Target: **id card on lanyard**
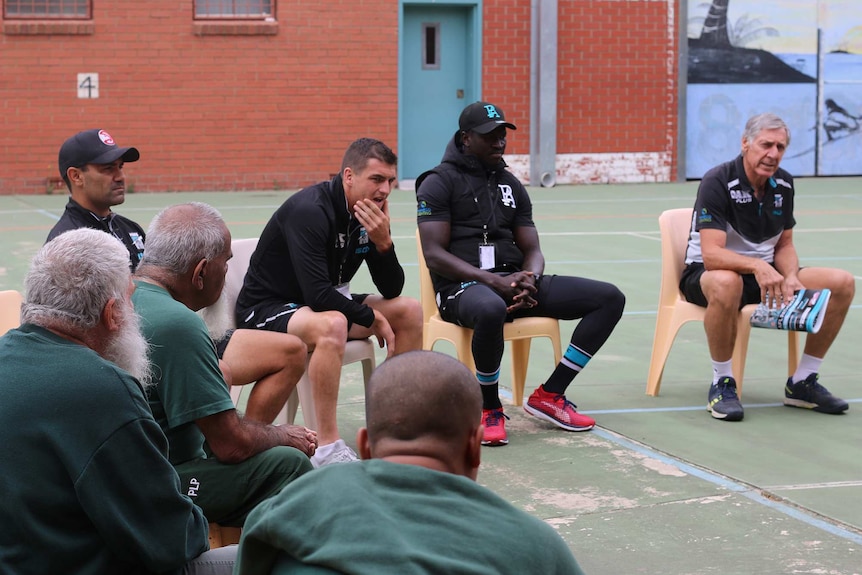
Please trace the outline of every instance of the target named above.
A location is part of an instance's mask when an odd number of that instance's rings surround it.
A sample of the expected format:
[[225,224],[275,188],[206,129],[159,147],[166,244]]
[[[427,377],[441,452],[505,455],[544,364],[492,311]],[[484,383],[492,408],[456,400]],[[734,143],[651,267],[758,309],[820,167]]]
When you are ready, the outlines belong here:
[[496,267],[495,258],[495,244],[488,242],[488,238],[487,225],[485,225],[482,242],[479,246],[479,255],[480,269],[487,270]]

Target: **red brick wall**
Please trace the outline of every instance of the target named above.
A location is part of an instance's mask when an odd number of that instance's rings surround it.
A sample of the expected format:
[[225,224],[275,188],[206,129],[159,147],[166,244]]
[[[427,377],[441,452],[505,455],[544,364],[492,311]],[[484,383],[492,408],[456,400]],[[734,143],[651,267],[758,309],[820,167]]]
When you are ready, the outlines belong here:
[[[191,1],[151,0],[144,2],[95,0],[93,35],[19,35],[7,33],[0,37],[0,84],[4,130],[0,140],[0,190],[4,193],[43,193],[45,178],[58,175],[56,155],[63,140],[77,131],[95,127],[106,128],[120,144],[139,147],[142,159],[125,170],[138,191],[295,187],[323,179],[339,169],[343,151],[351,140],[368,134],[397,147],[397,92],[398,12],[393,3],[385,0],[278,1],[278,35],[195,35]],[[78,100],[75,85],[78,72],[99,72],[100,99]]]
[[517,133],[510,136],[506,153],[515,154],[529,154],[530,114],[531,2],[523,0],[486,0],[483,5],[483,72],[482,85],[483,99],[498,105],[503,109],[506,115],[518,128]]
[[630,1],[608,0],[564,1],[560,2],[559,24],[558,147],[564,153],[606,152],[635,152],[668,150],[675,140],[677,122],[676,33],[668,28],[668,2],[652,0]]
[[[669,151],[676,154],[677,107],[676,24],[672,19],[668,30],[670,1],[662,0],[559,0],[558,5],[558,39],[557,154]],[[530,78],[530,3],[519,0],[487,0],[484,5],[484,62],[483,93],[486,100],[499,104],[518,126],[518,135],[511,139],[508,151],[517,154],[529,154]]]
[[[4,129],[0,137],[0,193],[45,193],[46,178],[57,177],[57,151],[64,138],[82,129],[106,128],[120,144],[138,146],[143,157],[127,169],[127,179],[140,191],[294,188],[323,179],[339,169],[342,152],[355,137],[380,137],[397,151],[398,85],[398,4],[391,0],[278,1],[277,24],[238,25],[213,35],[218,26],[194,25],[191,0],[150,0],[146,2],[95,0],[93,23],[54,25],[54,34],[26,34],[22,27],[6,20],[0,40],[0,107]],[[558,154],[675,151],[677,118],[675,34],[668,31],[668,0],[559,0]],[[485,0],[483,7],[483,96],[500,105],[520,128],[508,151],[513,154],[529,154],[530,2],[523,0]],[[100,99],[78,99],[75,85],[78,72],[99,72]]]

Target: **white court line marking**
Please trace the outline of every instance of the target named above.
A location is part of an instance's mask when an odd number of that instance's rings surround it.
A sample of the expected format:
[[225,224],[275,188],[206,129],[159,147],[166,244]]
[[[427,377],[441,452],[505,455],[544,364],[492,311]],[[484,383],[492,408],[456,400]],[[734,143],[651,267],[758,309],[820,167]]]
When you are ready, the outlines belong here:
[[809,510],[770,498],[764,489],[742,483],[721,475],[686,463],[680,460],[657,452],[647,446],[635,442],[615,433],[602,428],[596,427],[590,432],[616,444],[676,468],[685,473],[701,479],[720,487],[739,494],[755,502],[816,528],[846,540],[862,545],[862,534],[812,515]]
[[634,237],[656,241],[661,241],[660,235],[658,233],[648,232],[631,232],[626,235]]
[[772,491],[783,490],[800,490],[817,489],[841,487],[862,487],[862,481],[839,481],[835,482],[827,482],[807,484],[783,485],[776,485],[764,487]]

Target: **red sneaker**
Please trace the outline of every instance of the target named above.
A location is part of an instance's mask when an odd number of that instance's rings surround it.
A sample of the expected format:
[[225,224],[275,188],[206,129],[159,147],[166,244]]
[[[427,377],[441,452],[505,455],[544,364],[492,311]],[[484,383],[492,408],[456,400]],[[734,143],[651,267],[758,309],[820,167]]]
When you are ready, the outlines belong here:
[[508,444],[507,434],[505,428],[505,420],[510,418],[504,414],[502,408],[496,409],[483,409],[481,421],[485,428],[482,445],[493,446],[499,446]]
[[595,427],[595,420],[590,417],[578,413],[574,404],[566,399],[565,395],[549,393],[540,386],[532,393],[524,407],[525,411],[537,417],[550,422],[565,430],[572,431],[587,431]]

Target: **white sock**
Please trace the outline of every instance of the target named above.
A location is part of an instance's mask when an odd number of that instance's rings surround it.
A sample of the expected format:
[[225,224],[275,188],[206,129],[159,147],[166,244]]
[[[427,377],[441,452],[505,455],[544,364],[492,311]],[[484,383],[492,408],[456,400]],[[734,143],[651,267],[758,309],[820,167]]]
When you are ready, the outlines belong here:
[[791,379],[795,384],[807,378],[810,374],[818,372],[824,358],[817,358],[807,354],[803,354],[799,364]]
[[712,360],[713,370],[713,385],[716,385],[723,377],[733,377],[732,370],[732,360],[729,360],[721,362]]
[[324,458],[337,448],[344,445],[343,439],[340,439],[328,444],[318,446],[314,454],[320,458]]

